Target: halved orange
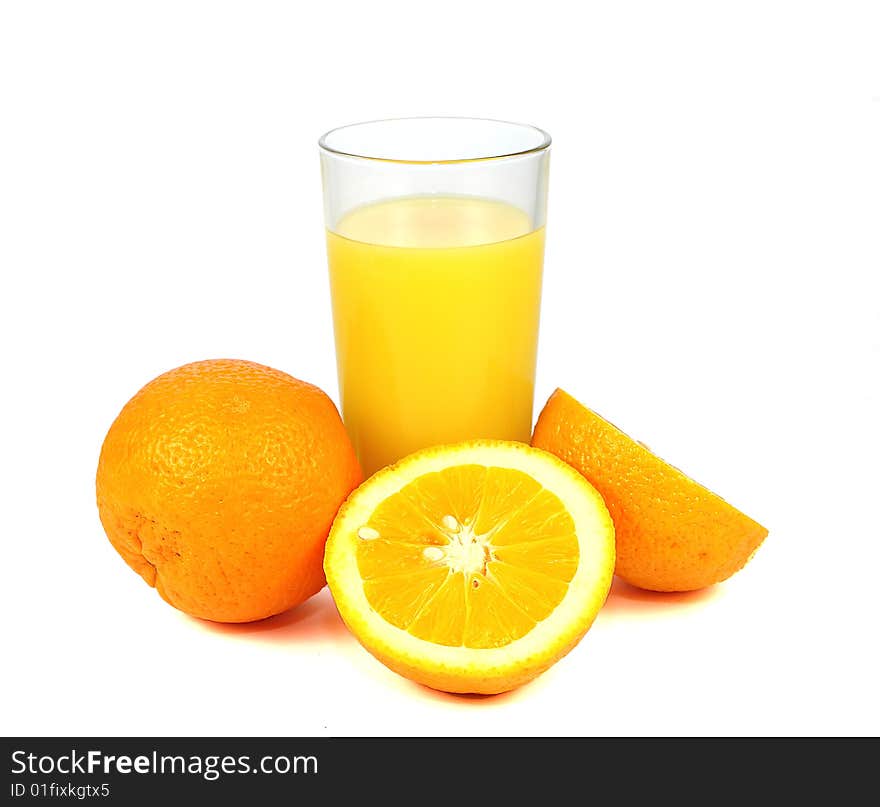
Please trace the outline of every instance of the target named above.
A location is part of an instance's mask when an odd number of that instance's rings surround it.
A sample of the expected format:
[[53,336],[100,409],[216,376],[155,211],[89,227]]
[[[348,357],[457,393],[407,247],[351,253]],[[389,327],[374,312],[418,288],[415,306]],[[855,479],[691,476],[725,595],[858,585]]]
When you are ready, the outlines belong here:
[[513,688],[537,676],[573,648],[590,627],[610,588],[614,563],[614,527],[600,494],[578,473],[549,453],[516,442],[476,441],[422,450],[375,474],[350,496],[337,515],[326,545],[324,567],[330,589],[343,620],[365,648],[395,672],[433,688],[459,693],[496,693]]

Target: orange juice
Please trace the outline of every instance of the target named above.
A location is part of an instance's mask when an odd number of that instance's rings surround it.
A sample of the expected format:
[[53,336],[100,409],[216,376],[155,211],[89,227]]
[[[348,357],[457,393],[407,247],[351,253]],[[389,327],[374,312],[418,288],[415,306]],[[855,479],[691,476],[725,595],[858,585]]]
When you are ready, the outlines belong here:
[[416,196],[383,201],[350,211],[327,236],[342,415],[363,467],[368,474],[421,447],[465,439],[494,438],[529,441],[531,426],[544,242],[544,228],[533,229],[527,213],[506,203],[473,197],[440,197]]

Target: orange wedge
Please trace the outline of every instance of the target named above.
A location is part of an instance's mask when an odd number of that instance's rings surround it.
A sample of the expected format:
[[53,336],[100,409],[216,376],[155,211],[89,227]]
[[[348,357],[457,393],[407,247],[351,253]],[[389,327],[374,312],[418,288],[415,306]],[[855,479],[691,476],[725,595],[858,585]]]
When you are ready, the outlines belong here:
[[573,466],[603,494],[616,527],[617,574],[632,585],[655,591],[686,591],[699,589],[725,580],[743,567],[767,536],[768,530],[717,495],[652,453],[647,448],[558,388],[540,413],[532,439],[533,446],[545,449]]
[[326,545],[324,567],[330,589],[343,620],[365,648],[395,672],[433,688],[459,693],[496,693],[514,688],[543,672],[574,647],[589,628],[609,592],[614,564],[614,527],[600,495],[582,476],[549,453],[514,442],[479,441],[432,448],[416,453],[374,475],[351,495],[337,516]]

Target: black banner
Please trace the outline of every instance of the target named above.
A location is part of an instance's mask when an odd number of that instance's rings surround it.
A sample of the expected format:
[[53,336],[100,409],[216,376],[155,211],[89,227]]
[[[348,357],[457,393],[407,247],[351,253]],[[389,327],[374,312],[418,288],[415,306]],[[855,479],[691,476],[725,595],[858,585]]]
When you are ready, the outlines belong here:
[[5,772],[2,803],[155,804],[158,798],[175,805],[187,799],[220,799],[225,803],[290,803],[304,797],[326,799],[329,794],[363,795],[363,804],[433,802],[439,793],[457,794],[469,804],[477,797],[515,796],[518,804],[534,794],[543,805],[574,796],[587,800],[615,790],[631,801],[634,797],[685,800],[702,795],[711,802],[716,796],[753,798],[773,787],[780,793],[808,792],[814,799],[824,795],[839,804],[847,803],[848,793],[860,798],[875,792],[871,774],[877,747],[854,741],[762,739],[725,739],[393,738],[7,738],[2,740]]

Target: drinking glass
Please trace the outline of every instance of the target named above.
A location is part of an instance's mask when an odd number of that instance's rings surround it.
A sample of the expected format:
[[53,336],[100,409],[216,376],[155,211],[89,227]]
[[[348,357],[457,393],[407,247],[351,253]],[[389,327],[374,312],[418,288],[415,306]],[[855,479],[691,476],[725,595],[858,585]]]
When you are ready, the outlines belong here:
[[371,121],[330,130],[320,140],[327,247],[342,416],[366,475],[415,450],[437,444],[483,438],[529,441],[531,430],[544,249],[550,141],[548,133],[529,125],[484,119],[432,117]]

